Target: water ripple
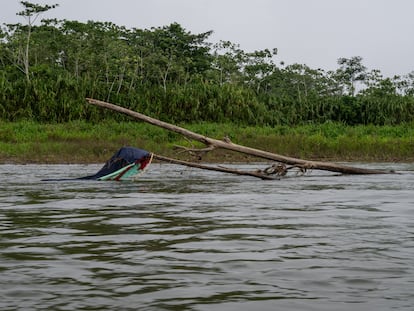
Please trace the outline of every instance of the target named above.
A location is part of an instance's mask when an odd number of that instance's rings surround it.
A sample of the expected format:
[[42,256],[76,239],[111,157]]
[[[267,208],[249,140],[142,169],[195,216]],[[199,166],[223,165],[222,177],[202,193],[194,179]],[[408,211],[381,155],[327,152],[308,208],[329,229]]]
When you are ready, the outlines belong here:
[[[173,165],[154,164],[149,172],[136,182],[88,182],[70,181],[55,183],[39,181],[49,176],[77,177],[96,170],[99,166],[72,165],[26,166],[0,165],[0,174],[8,177],[0,182],[0,309],[5,310],[297,310],[411,310],[414,303],[414,217],[413,203],[414,177],[412,164],[395,164],[392,168],[402,173],[398,175],[370,176],[340,176],[315,172],[311,175],[271,182],[210,172],[183,169]],[[375,168],[382,168],[384,164],[374,164]],[[249,163],[244,169],[256,167]]]

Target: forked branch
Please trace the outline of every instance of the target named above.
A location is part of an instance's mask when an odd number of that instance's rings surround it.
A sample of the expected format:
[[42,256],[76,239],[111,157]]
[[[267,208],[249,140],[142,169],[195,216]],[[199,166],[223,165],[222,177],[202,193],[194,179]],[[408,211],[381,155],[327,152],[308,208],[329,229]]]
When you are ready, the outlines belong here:
[[155,119],[134,111],[109,103],[94,99],[87,98],[87,103],[112,110],[132,117],[137,119],[182,135],[190,139],[201,142],[210,148],[220,148],[234,151],[254,156],[261,158],[308,169],[323,170],[346,174],[381,174],[394,173],[391,171],[361,168],[338,164],[330,162],[310,161],[281,155],[232,143],[228,141],[224,141],[211,138],[204,136],[174,125]]

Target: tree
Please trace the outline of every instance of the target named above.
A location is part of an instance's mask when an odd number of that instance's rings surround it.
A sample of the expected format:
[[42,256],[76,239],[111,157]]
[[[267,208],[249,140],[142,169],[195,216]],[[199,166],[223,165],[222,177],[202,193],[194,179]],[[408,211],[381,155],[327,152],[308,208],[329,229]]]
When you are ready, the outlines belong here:
[[395,83],[401,95],[402,94],[408,96],[414,96],[414,71],[413,71],[403,77],[399,77],[399,76],[394,77]]
[[167,26],[152,29],[150,33],[147,32],[147,39],[150,40],[150,47],[152,52],[148,57],[147,62],[153,75],[161,84],[165,93],[167,90],[167,82],[186,84],[190,77],[205,73],[211,66],[210,46],[205,40],[211,35],[212,31],[210,31],[196,35],[186,31],[183,27],[175,22]]
[[22,16],[26,19],[27,23],[27,32],[26,39],[25,50],[23,58],[24,71],[26,78],[27,82],[30,82],[30,75],[29,68],[30,64],[29,57],[29,53],[30,41],[33,27],[40,14],[45,12],[58,6],[58,4],[50,5],[42,5],[31,3],[27,1],[21,1],[20,3],[26,8],[22,11],[17,13],[17,15]]
[[[273,61],[273,57],[277,54],[277,49],[275,48],[271,51],[267,49],[246,54],[246,63],[243,69],[245,75],[247,80],[247,83],[253,87],[258,94],[266,80],[272,75],[276,68],[276,66]],[[268,87],[263,87],[266,89]]]
[[366,67],[362,63],[362,57],[358,56],[355,56],[348,59],[346,58],[339,58],[337,62],[340,67],[337,71],[336,74],[339,81],[343,82],[346,89],[347,89],[348,95],[353,96],[355,95],[356,87],[356,82],[360,81],[364,81],[366,77]]
[[240,49],[240,46],[229,41],[221,41],[215,44],[213,53],[212,68],[219,75],[213,74],[215,80],[218,81],[220,86],[222,86],[226,83],[235,83],[240,82],[241,78],[241,69],[245,60],[245,55],[244,51]]

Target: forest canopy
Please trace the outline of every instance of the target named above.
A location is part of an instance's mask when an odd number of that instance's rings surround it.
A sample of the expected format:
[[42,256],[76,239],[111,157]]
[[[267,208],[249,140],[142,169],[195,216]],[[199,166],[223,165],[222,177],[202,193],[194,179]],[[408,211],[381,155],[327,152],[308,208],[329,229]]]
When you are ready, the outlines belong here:
[[44,6],[22,1],[23,11],[18,13],[24,22],[16,24],[3,24],[0,30],[0,119],[11,121],[27,119],[43,122],[62,122],[81,119],[96,122],[106,119],[121,118],[108,112],[103,112],[85,104],[85,97],[91,97],[112,102],[169,122],[230,122],[248,125],[294,125],[307,123],[340,122],[351,125],[358,124],[398,124],[414,121],[414,71],[404,76],[384,77],[379,70],[369,70],[364,66],[362,57],[338,58],[338,69],[330,71],[311,68],[304,64],[294,64],[286,65],[277,60],[277,49],[273,48],[249,52],[243,51],[239,45],[228,41],[210,42],[211,30],[195,35],[177,23],[149,29],[131,29],[108,22],[89,21],[85,22],[51,19],[40,20],[42,13],[52,9],[58,5]]

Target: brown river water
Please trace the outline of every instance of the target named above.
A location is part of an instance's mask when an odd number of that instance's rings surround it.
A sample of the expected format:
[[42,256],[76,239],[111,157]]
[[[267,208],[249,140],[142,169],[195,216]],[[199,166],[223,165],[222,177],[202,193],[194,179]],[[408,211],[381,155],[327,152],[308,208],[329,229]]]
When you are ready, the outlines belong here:
[[[316,170],[307,175],[271,181],[163,164],[152,164],[147,172],[134,182],[61,181],[45,183],[44,178],[72,178],[93,174],[101,165],[0,165],[0,310],[282,310],[414,310],[414,164],[354,164],[362,167],[395,169],[401,174],[362,176],[341,176]],[[247,170],[256,168],[258,164],[240,164],[232,166]]]

